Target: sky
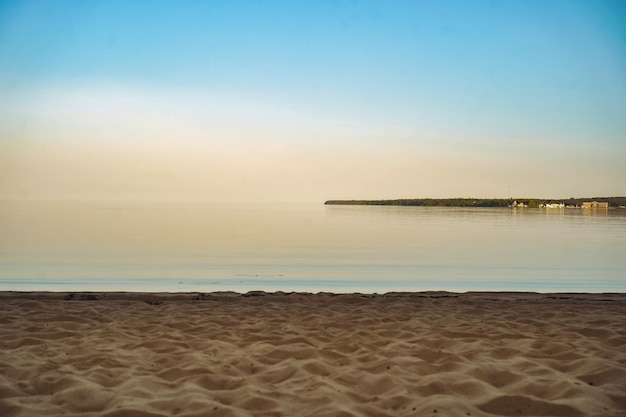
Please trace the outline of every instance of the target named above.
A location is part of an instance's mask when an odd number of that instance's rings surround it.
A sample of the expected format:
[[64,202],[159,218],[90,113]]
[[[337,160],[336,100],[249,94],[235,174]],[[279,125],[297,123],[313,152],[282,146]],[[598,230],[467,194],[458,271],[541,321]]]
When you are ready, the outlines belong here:
[[621,0],[437,1],[142,1],[0,0],[0,199],[53,200],[165,200],[319,202],[329,199],[358,199],[470,197],[498,198],[517,197],[555,198],[626,195],[626,3]]

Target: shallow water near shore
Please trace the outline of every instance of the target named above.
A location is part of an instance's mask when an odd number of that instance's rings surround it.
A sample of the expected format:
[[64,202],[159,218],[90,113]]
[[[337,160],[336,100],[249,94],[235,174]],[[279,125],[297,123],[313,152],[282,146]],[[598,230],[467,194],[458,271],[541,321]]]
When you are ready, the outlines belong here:
[[445,208],[371,206],[326,206],[322,204],[249,204],[117,202],[11,202],[0,202],[0,290],[31,291],[248,291],[373,292],[438,290],[459,291],[617,292],[626,291],[626,210]]

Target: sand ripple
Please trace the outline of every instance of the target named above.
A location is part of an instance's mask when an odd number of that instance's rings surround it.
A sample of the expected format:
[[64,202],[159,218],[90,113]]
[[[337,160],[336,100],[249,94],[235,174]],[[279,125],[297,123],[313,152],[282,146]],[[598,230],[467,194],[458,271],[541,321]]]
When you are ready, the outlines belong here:
[[231,293],[199,294],[0,294],[0,416],[162,417],[167,416],[492,416],[626,416],[626,298],[620,295],[456,294],[441,293],[389,294],[385,296],[278,294],[256,292],[243,296]]

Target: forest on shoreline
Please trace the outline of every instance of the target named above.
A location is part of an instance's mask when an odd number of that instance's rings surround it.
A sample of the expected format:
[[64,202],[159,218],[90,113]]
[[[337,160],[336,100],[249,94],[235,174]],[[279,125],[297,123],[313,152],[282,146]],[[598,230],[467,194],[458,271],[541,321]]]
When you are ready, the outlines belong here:
[[462,198],[451,198],[437,199],[433,198],[413,199],[368,200],[329,200],[324,203],[327,205],[369,205],[392,206],[413,206],[436,207],[509,207],[515,202],[523,204],[531,208],[536,207],[540,207],[547,204],[558,204],[562,203],[566,206],[573,207],[581,207],[583,202],[597,201],[600,202],[608,202],[611,208],[626,207],[626,197],[606,197],[572,198],[566,199],[552,199],[530,198],[506,199]]

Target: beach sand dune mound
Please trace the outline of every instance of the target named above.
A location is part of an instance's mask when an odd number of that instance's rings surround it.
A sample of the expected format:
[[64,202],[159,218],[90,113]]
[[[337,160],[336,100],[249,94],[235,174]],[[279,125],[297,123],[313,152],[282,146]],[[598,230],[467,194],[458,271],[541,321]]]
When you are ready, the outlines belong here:
[[378,296],[319,294],[269,294],[257,292],[242,296],[234,293],[196,294],[114,294],[0,293],[0,416],[162,417],[167,416],[451,416],[455,417],[534,416],[626,416],[626,296],[610,295],[470,294],[407,293]]

